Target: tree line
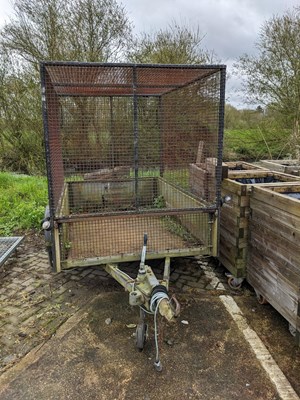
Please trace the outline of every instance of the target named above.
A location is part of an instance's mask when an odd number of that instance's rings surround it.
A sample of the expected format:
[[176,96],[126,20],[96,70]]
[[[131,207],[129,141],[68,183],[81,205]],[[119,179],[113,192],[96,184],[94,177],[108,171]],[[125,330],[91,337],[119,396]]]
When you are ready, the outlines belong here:
[[[204,64],[219,61],[214,52],[205,50],[202,44],[203,36],[199,27],[184,26],[173,21],[165,28],[151,34],[143,33],[138,36],[133,35],[133,25],[128,16],[125,8],[117,0],[14,0],[14,15],[3,27],[0,31],[0,168],[31,174],[39,174],[44,172],[44,158],[39,76],[39,64],[40,60],[103,62],[124,62],[175,64]],[[258,113],[257,124],[267,117],[289,132],[290,148],[296,150],[299,143],[300,89],[300,10],[296,8],[281,16],[274,17],[263,25],[257,43],[257,56],[242,55],[236,65],[236,72],[244,78],[244,94],[252,101],[259,101],[264,113]],[[231,125],[241,119],[234,118],[234,110],[227,107],[225,123]]]

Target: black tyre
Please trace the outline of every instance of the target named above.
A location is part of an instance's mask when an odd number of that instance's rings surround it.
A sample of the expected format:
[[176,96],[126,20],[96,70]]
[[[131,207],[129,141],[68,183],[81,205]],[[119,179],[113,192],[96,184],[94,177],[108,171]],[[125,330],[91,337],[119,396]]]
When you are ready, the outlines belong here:
[[144,347],[147,337],[147,324],[143,323],[139,323],[137,326],[136,331],[136,345],[140,352],[141,351],[145,348]]

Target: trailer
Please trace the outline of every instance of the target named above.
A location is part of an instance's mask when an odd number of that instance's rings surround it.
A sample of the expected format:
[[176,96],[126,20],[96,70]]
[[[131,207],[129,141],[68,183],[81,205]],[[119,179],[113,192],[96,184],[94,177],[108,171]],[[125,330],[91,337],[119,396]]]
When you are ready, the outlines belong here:
[[[49,196],[49,203],[43,224],[48,245],[50,263],[55,271],[77,267],[102,266],[130,292],[130,304],[138,305],[154,313],[159,305],[163,306],[167,293],[170,258],[186,256],[217,256],[221,177],[225,87],[225,65],[151,65],[62,62],[42,62],[41,69],[45,141]],[[213,188],[211,196],[201,196],[191,188],[189,165],[197,158],[199,143],[203,143],[203,154],[206,160],[215,160],[214,173],[209,176],[209,187]],[[156,279],[150,267],[145,264],[146,260],[165,258],[165,269],[164,280],[160,282]],[[136,280],[133,280],[117,267],[121,262],[141,260]],[[169,301],[165,311],[159,306],[159,311],[168,315],[169,320],[175,313],[174,308],[169,311]],[[141,321],[141,339],[139,343],[142,347],[145,334],[145,325]]]

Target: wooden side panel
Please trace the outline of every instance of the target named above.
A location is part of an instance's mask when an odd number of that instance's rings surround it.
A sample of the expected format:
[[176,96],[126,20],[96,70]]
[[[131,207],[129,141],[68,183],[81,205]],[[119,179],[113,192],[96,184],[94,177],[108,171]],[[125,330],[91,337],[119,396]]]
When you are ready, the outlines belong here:
[[[223,179],[221,190],[222,196],[229,195],[232,199],[230,203],[225,205],[221,208],[220,227],[220,261],[235,277],[246,277],[246,273],[248,252],[248,244],[250,205],[250,196],[252,191],[257,187],[267,187],[271,190],[293,191],[292,187],[297,187],[297,178],[293,176],[281,173],[273,172],[266,170],[250,170],[245,169],[244,171],[231,171],[230,179]],[[272,177],[281,182],[273,183],[246,184],[235,181],[236,179],[247,178],[263,178]],[[282,206],[286,212],[287,208],[285,201],[286,196],[280,195],[283,197]],[[277,199],[270,204],[271,209],[277,202]],[[268,195],[271,199],[273,195],[271,191]],[[296,240],[299,234],[294,233]],[[282,214],[279,218],[283,218]]]
[[249,203],[249,198],[247,185],[244,185],[226,178],[222,183],[221,192],[222,196],[229,195],[231,199],[230,203],[222,205],[220,213],[220,247],[219,258],[221,263],[236,277],[245,277],[246,271],[247,248],[248,240],[248,225]]
[[[300,273],[300,201],[282,194],[287,188],[285,184],[281,186],[265,187],[254,187],[250,200],[251,216],[249,224],[250,236],[249,257],[247,265],[247,280],[261,295],[265,297],[274,308],[278,310],[289,323],[297,328],[299,335],[300,329],[298,313],[299,305]],[[296,184],[288,187],[289,191],[300,191],[300,186]]]

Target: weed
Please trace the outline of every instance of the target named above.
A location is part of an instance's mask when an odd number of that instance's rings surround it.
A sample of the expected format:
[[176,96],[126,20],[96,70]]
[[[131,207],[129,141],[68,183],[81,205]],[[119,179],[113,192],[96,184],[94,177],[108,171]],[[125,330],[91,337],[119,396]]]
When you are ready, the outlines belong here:
[[163,195],[158,195],[160,196],[155,197],[153,203],[154,208],[159,208],[157,209],[165,208],[166,206],[166,202]]
[[185,241],[192,243],[193,243],[197,242],[190,232],[174,217],[168,216],[163,217],[163,219],[165,225],[169,232],[180,237],[181,238]]

